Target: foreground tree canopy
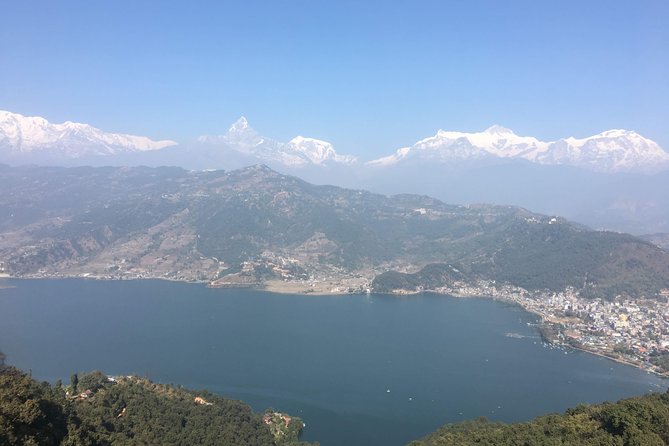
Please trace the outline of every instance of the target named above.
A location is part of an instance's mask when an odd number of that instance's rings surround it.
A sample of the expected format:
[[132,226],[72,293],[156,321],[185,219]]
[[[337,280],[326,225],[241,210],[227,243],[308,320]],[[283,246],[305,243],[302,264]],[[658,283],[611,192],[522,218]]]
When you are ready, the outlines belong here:
[[[11,367],[3,367],[0,373],[0,445],[114,445],[135,444],[168,445],[245,445],[253,446],[306,444],[298,441],[297,436],[302,427],[301,419],[284,416],[281,426],[274,426],[243,403],[204,392],[193,392],[170,386],[156,384],[142,378],[126,377],[111,381],[99,371],[78,376],[78,393],[74,393],[72,388],[37,382],[21,371]],[[291,423],[285,423],[286,417]]]
[[524,423],[506,424],[489,421],[483,418],[462,423],[447,425],[422,440],[412,442],[409,446],[465,446],[474,445],[505,446],[546,446],[588,445],[607,446],[660,446],[669,445],[669,391],[662,394],[652,394],[620,401],[616,403],[605,403],[597,405],[581,405],[567,411],[563,414],[553,414],[539,417]]

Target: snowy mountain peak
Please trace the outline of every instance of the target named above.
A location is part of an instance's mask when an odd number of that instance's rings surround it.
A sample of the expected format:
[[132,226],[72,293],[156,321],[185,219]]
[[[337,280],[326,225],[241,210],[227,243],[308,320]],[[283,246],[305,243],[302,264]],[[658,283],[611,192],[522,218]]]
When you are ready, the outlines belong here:
[[232,124],[228,131],[229,132],[235,131],[236,132],[242,131],[250,127],[247,119],[243,116],[242,115],[239,119]]
[[319,165],[323,165],[328,162],[332,161],[336,163],[347,164],[351,164],[355,162],[356,158],[352,156],[337,154],[331,143],[313,138],[308,138],[301,136],[297,136],[283,146],[285,152],[294,154],[306,161]]
[[[372,166],[388,166],[406,162],[451,163],[503,159],[518,159],[542,165],[564,165],[604,172],[656,172],[669,168],[669,155],[655,142],[631,130],[613,129],[583,138],[570,137],[548,142],[529,136],[518,136],[510,129],[494,124],[481,132],[438,131],[435,135],[419,140],[409,147],[402,147],[390,155],[368,162]],[[107,133],[90,125],[68,121],[61,124],[53,124],[41,117],[31,117],[0,110],[0,154],[6,162],[26,162],[41,163],[94,157],[154,151],[178,144],[172,140],[155,141],[143,136]],[[358,161],[355,156],[338,154],[330,142],[298,135],[285,144],[265,137],[252,128],[244,115],[234,122],[224,134],[198,137],[197,142],[208,146],[217,157],[235,157],[252,163],[257,162],[290,167],[352,165]]]
[[640,135],[633,131],[615,129],[600,133],[596,135],[580,139],[572,137],[564,139],[551,143],[551,150],[537,156],[536,161],[545,164],[566,164],[598,171],[630,171],[653,172],[669,167],[669,154],[653,141]]
[[6,111],[0,111],[0,151],[15,155],[33,153],[41,153],[69,158],[78,158],[86,156],[109,155],[133,152],[158,150],[178,143],[167,140],[155,141],[146,137],[122,134],[106,133],[89,125],[68,121],[61,124],[51,124],[46,119],[39,117],[29,117]]
[[252,128],[246,118],[242,116],[231,125],[225,134],[219,135],[202,135],[196,139],[200,143],[216,145],[223,145],[234,149],[245,154],[249,154],[254,156],[261,152],[273,151],[280,144],[275,141],[265,138]]
[[485,130],[484,132],[491,135],[515,135],[513,131],[509,129],[499,125],[495,124]]
[[214,144],[230,144],[242,147],[247,151],[258,145],[263,143],[263,139],[249,124],[247,119],[243,116],[242,116],[231,124],[226,133],[221,135],[203,135],[198,137],[197,141],[201,143]]
[[311,165],[325,165],[331,163],[344,164],[348,165],[356,162],[356,157],[337,154],[331,143],[317,139],[297,136],[284,144],[264,137],[252,128],[243,116],[229,127],[227,134],[215,136],[200,136],[197,140],[201,143],[219,145],[253,157],[262,162],[274,162],[285,166],[300,167]]
[[639,137],[641,136],[637,133],[633,131],[621,129],[613,129],[611,130],[606,131],[594,136],[611,137]]
[[435,136],[420,140],[412,146],[399,149],[392,155],[370,161],[368,165],[381,166],[393,165],[408,159],[431,162],[450,163],[467,160],[477,160],[487,158],[513,158],[525,160],[540,164],[559,165],[568,165],[592,170],[609,172],[632,171],[651,172],[669,168],[669,155],[653,141],[644,137],[633,131],[617,129],[606,131],[590,137],[579,139],[571,137],[553,142],[544,142],[532,137],[517,135],[510,130],[498,125],[494,125],[482,132],[472,133],[439,130]]

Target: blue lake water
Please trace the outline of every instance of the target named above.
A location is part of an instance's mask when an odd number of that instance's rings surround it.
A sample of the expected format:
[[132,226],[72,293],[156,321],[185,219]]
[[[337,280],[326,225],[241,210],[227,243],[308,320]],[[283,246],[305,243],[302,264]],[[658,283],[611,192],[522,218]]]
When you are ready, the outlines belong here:
[[1,283],[15,287],[0,289],[0,347],[11,364],[32,372],[37,379],[68,381],[71,372],[97,369],[112,375],[148,375],[152,380],[208,390],[248,402],[258,411],[271,407],[302,417],[307,424],[302,439],[320,441],[323,446],[354,445],[403,445],[430,432],[445,423],[482,416],[503,421],[525,420],[549,412],[561,411],[580,402],[598,402],[667,389],[669,381],[587,353],[547,348],[541,343],[535,326],[536,317],[517,307],[485,299],[460,299],[434,295],[423,295],[401,298],[386,296],[319,296],[281,295],[244,289],[210,289],[201,285],[156,281],[6,280]]

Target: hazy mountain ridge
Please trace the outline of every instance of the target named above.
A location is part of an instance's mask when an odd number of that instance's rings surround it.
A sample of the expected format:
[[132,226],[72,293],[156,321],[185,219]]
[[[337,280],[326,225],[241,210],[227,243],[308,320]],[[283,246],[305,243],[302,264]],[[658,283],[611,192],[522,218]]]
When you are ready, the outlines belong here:
[[540,215],[513,206],[452,206],[426,196],[404,195],[389,197],[364,191],[312,185],[294,177],[283,175],[261,165],[235,171],[190,172],[176,168],[0,168],[0,178],[10,192],[1,197],[0,253],[5,269],[15,276],[45,277],[89,275],[112,278],[145,277],[213,281],[222,278],[224,283],[258,285],[268,278],[295,280],[363,276],[371,281],[376,275],[392,270],[412,273],[431,263],[457,268],[465,280],[497,280],[532,289],[585,288],[607,296],[617,293],[649,296],[669,286],[669,253],[630,235],[592,231],[559,218]]
[[665,193],[669,180],[669,171],[647,174],[619,172],[615,173],[594,172],[568,166],[539,165],[524,160],[496,158],[478,162],[464,162],[452,165],[427,164],[409,159],[401,165],[379,169],[358,181],[360,187],[389,194],[404,192],[428,194],[446,202],[459,204],[482,202],[500,204],[510,204],[530,209],[540,213],[560,215],[598,229],[605,229],[636,234],[664,233],[669,232],[669,194]]
[[664,233],[652,234],[644,235],[639,237],[650,242],[661,248],[666,249],[664,250],[669,250],[669,234]]

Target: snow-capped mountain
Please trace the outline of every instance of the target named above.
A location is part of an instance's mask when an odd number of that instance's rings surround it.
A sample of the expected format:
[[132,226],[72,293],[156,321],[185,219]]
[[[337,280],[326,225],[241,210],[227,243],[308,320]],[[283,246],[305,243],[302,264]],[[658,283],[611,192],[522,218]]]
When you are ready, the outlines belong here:
[[349,165],[356,162],[356,157],[349,155],[340,155],[336,153],[332,144],[328,142],[312,138],[297,136],[282,147],[283,151],[293,156],[302,160],[307,159],[312,163],[320,165],[324,164],[330,160],[336,163]]
[[28,117],[18,114],[0,110],[0,151],[10,155],[47,154],[61,156],[68,158],[80,158],[88,156],[113,155],[121,153],[152,151],[178,144],[168,140],[155,141],[143,136],[109,133],[103,131],[86,124],[67,122],[60,124],[53,124],[40,117]]
[[[40,117],[29,117],[0,110],[0,162],[77,165],[75,163],[169,165],[177,165],[188,168],[234,168],[256,163],[266,163],[275,167],[295,168],[305,173],[305,167],[337,167],[340,174],[347,168],[357,164],[357,157],[338,154],[330,142],[299,136],[283,143],[263,136],[251,127],[246,118],[242,117],[232,124],[225,134],[212,136],[201,136],[192,144],[181,145],[169,140],[155,141],[143,136],[109,133],[85,124],[70,122],[53,124]],[[483,131],[472,133],[440,130],[433,136],[421,140],[409,147],[401,148],[391,155],[368,162],[362,167],[401,166],[408,162],[417,163],[428,163],[432,165],[486,162],[503,159],[512,160],[517,159],[541,165],[568,166],[603,172],[632,172],[651,173],[669,169],[669,155],[655,142],[632,131],[622,130],[610,130],[585,138],[570,137],[550,142],[542,141],[534,137],[516,135],[512,130],[495,125]]]
[[271,139],[265,138],[252,128],[250,126],[246,118],[242,116],[237,121],[233,123],[225,134],[221,135],[204,135],[197,138],[198,142],[207,144],[218,145],[224,145],[246,154],[257,155],[276,152],[280,148],[281,144]]
[[605,172],[634,171],[655,171],[669,167],[669,154],[660,148],[658,144],[632,131],[620,130],[610,130],[587,138],[577,139],[572,137],[552,142],[543,142],[533,137],[519,136],[509,129],[496,125],[482,132],[472,133],[439,130],[436,135],[419,141],[412,146],[398,149],[394,154],[368,162],[369,166],[392,166],[411,159],[435,162],[451,163],[459,161],[504,158],[516,158],[547,165],[565,165]]
[[197,139],[199,143],[224,147],[254,157],[263,162],[277,163],[290,167],[299,167],[311,165],[325,166],[330,164],[349,165],[356,162],[356,158],[349,155],[341,155],[337,154],[332,144],[321,140],[299,136],[295,137],[287,143],[283,143],[264,137],[252,128],[245,117],[240,117],[229,129],[225,134],[213,136],[209,135],[201,136]]
[[548,150],[536,153],[534,161],[543,164],[564,164],[606,172],[627,171],[654,171],[669,167],[669,154],[653,141],[644,137],[633,131],[615,129],[603,132],[590,137],[579,139],[571,137],[551,143]]

